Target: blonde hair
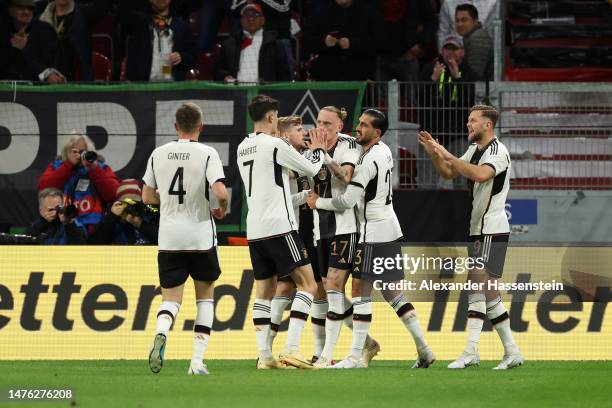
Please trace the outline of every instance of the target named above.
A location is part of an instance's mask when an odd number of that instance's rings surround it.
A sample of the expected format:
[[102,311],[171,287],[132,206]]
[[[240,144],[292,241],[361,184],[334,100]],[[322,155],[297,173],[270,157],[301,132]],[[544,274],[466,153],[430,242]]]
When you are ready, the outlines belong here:
[[294,115],[295,116],[290,116],[282,117],[278,118],[278,130],[281,134],[284,132],[288,131],[291,126],[298,126],[302,124],[302,119],[300,116]]
[[335,113],[341,121],[343,121],[347,118],[348,114],[345,108],[344,107],[340,108],[339,108],[335,106],[327,106],[320,109],[327,111]]
[[85,142],[86,146],[86,150],[95,151],[95,145],[91,139],[86,135],[82,135],[76,132],[77,131],[72,131],[70,135],[66,138],[64,144],[60,153],[61,159],[64,161],[68,160],[69,154],[72,148],[76,146],[81,140]]

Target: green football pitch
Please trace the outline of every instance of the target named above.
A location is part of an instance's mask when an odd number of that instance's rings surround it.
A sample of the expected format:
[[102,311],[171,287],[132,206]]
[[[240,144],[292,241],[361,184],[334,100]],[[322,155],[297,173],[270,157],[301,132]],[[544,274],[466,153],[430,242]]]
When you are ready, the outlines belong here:
[[[427,370],[411,370],[409,362],[389,361],[373,361],[369,369],[355,370],[290,370],[256,371],[254,361],[211,360],[207,362],[212,375],[195,377],[186,375],[188,361],[166,360],[162,372],[156,375],[150,372],[146,361],[106,360],[102,361],[0,361],[0,408],[9,406],[24,407],[66,406],[89,407],[165,407],[169,408],[203,406],[208,407],[311,407],[324,406],[345,407],[426,406],[475,407],[577,406],[610,406],[612,395],[611,385],[612,362],[554,362],[528,361],[524,366],[503,372],[490,370],[496,362],[483,362],[480,366],[458,371],[445,369],[448,362],[440,361]],[[74,398],[59,402],[7,402],[7,389],[73,389]]]

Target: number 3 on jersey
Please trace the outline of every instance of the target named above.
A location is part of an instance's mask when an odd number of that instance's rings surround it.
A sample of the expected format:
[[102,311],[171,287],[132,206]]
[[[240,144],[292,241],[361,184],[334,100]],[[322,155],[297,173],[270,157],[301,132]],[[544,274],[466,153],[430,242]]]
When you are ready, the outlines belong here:
[[[179,204],[184,204],[184,196],[187,194],[183,187],[183,179],[184,167],[178,167],[172,180],[170,186],[168,193],[170,195],[177,195],[178,197]],[[178,189],[176,188],[178,183]]]

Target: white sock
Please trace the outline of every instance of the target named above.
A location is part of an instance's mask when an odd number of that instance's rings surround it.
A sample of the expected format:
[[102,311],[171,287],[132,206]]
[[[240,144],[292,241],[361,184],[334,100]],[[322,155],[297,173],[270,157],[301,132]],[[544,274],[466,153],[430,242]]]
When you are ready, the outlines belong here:
[[333,290],[328,290],[327,293],[328,302],[329,306],[325,322],[325,344],[321,355],[329,361],[331,361],[333,357],[333,353],[337,343],[339,335],[341,330],[344,312],[344,293]]
[[418,351],[427,347],[421,327],[414,308],[412,304],[408,302],[405,294],[401,293],[392,300],[389,303],[412,336]]
[[[348,298],[345,293],[344,298],[344,313],[343,324],[352,331],[353,329],[353,305],[352,300]],[[366,338],[366,344],[373,341],[372,337],[368,334]]]
[[179,311],[180,307],[180,303],[171,301],[162,301],[157,316],[157,320],[156,333],[163,334],[167,336],[170,329]]
[[486,303],[487,316],[496,330],[502,342],[506,354],[518,352],[518,348],[512,334],[509,317],[505,307],[502,303],[500,297]]
[[291,302],[290,298],[283,296],[274,296],[271,302],[271,316],[269,338],[269,342],[270,350],[274,349],[273,348],[273,344],[274,340],[278,333],[279,327],[282,321],[283,313],[285,310],[287,305]]
[[196,301],[197,312],[194,324],[194,345],[191,363],[197,365],[201,364],[208,344],[212,325],[214,317],[214,299],[200,299]]
[[292,305],[286,343],[286,353],[290,354],[298,352],[300,343],[301,335],[305,325],[313,299],[313,295],[303,291],[298,291],[295,295]]
[[354,359],[360,359],[362,354],[365,343],[371,323],[372,315],[372,305],[370,297],[354,297],[353,302],[354,311],[353,318],[353,325],[352,342],[350,354]]
[[468,318],[467,322],[468,340],[465,351],[468,352],[473,353],[477,352],[477,348],[484,320],[486,309],[485,297],[484,294],[478,293],[476,294],[470,294],[468,297],[469,304],[468,309]]
[[311,323],[313,331],[314,341],[314,347],[313,356],[319,357],[323,350],[326,340],[326,316],[328,309],[328,303],[327,299],[316,299],[313,303],[311,315]]
[[271,350],[269,346],[270,318],[270,308],[271,300],[255,299],[253,306],[253,321],[256,332],[256,340],[260,355],[263,358],[268,358],[272,356]]

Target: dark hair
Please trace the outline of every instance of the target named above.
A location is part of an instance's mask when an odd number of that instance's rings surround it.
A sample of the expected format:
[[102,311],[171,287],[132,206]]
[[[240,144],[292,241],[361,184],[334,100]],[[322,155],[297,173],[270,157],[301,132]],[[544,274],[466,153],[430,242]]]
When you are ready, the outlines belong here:
[[271,111],[279,111],[279,102],[276,100],[266,95],[256,95],[251,101],[248,106],[248,111],[251,118],[254,122],[258,122],[265,118],[266,114]]
[[176,123],[178,127],[182,132],[189,133],[193,133],[197,131],[199,126],[202,124],[202,114],[201,110],[199,106],[191,102],[187,102],[182,104],[177,110],[175,116]]
[[494,128],[499,118],[499,114],[495,107],[488,105],[475,105],[470,109],[470,113],[476,111],[480,111],[482,116],[492,121],[492,124]]
[[386,115],[382,112],[376,109],[366,109],[363,113],[373,118],[372,125],[375,129],[379,129],[381,132],[381,137],[384,135],[388,128],[388,120]]
[[476,7],[471,4],[467,3],[463,4],[461,4],[456,7],[455,14],[460,11],[465,11],[469,13],[472,19],[477,20],[478,20],[478,11]]

